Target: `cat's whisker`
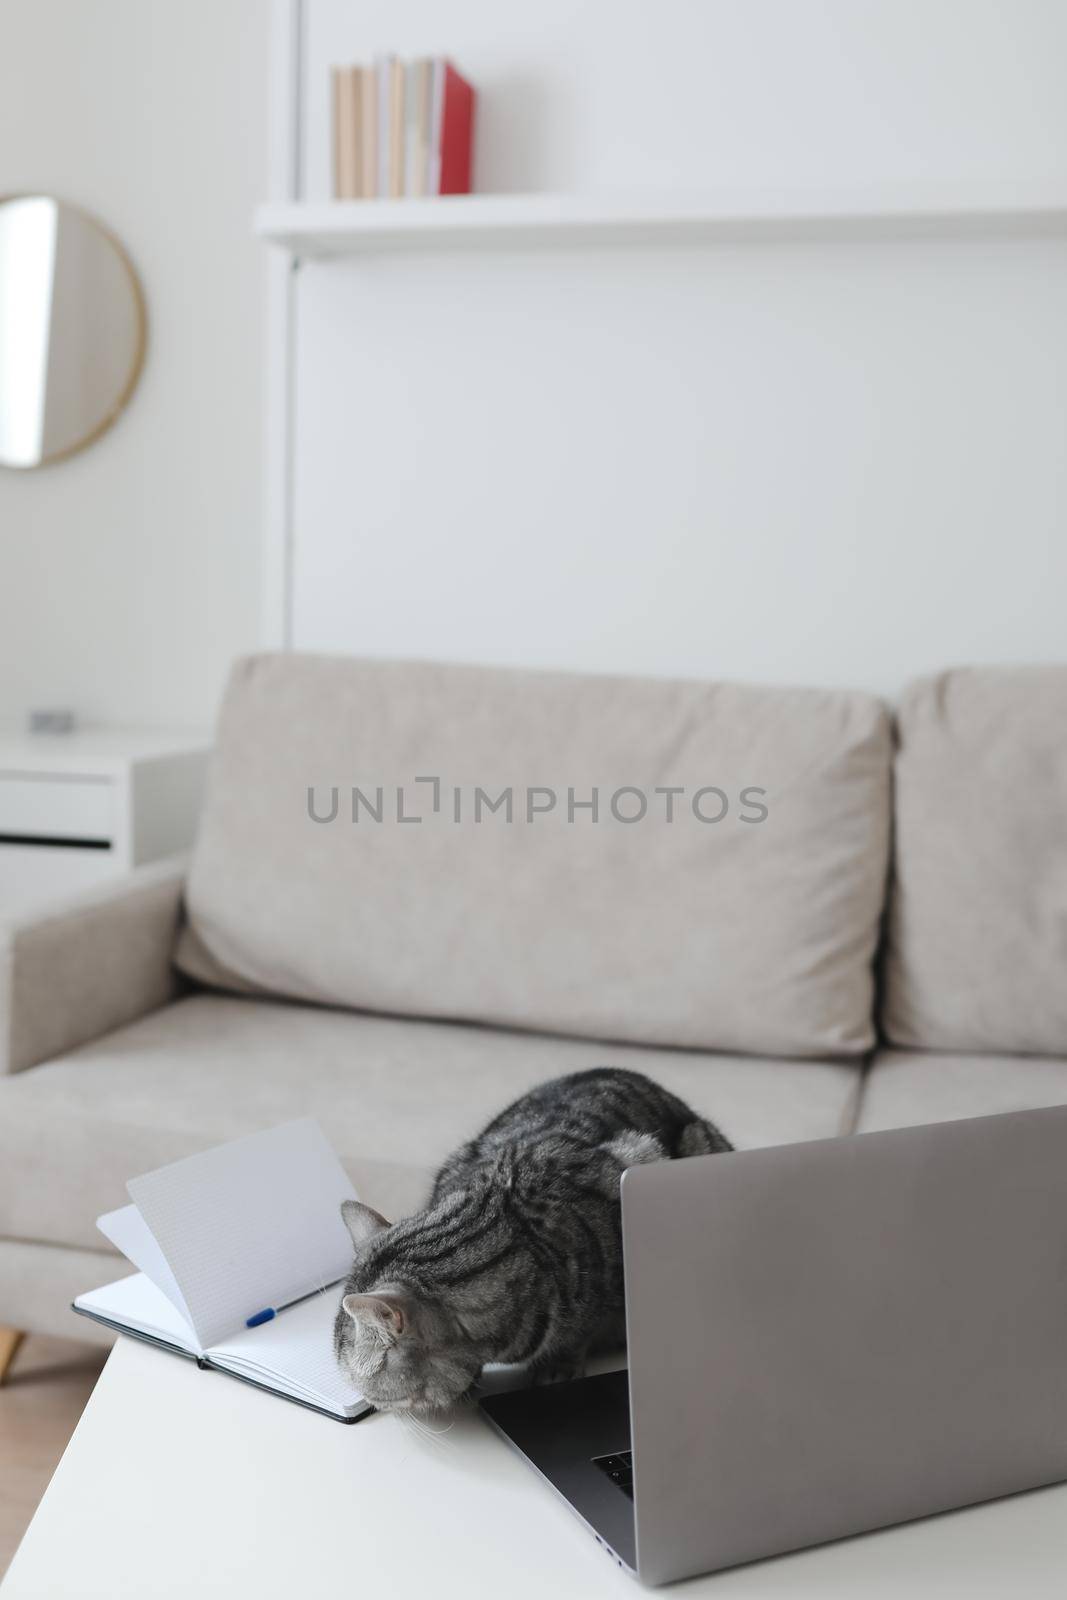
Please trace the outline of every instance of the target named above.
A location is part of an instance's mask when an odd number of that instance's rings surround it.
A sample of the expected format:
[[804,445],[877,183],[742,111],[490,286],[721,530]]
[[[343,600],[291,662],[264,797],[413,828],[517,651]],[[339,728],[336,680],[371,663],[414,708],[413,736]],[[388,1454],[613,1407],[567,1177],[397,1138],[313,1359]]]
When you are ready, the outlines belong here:
[[425,1429],[429,1436],[434,1438],[439,1439],[446,1435],[452,1430],[455,1425],[455,1419],[453,1419],[444,1426],[439,1428],[434,1427],[428,1420],[424,1419],[419,1419],[420,1425]]
[[419,1438],[435,1444],[440,1444],[442,1435],[450,1430],[451,1424],[445,1430],[437,1430],[430,1427],[426,1422],[407,1410],[400,1410],[395,1413]]

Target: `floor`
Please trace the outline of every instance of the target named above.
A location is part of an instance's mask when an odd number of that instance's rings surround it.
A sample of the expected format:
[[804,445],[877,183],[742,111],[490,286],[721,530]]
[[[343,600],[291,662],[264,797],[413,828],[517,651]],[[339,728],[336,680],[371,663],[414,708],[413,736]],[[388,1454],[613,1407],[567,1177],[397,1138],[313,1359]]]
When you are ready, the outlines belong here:
[[23,1342],[0,1393],[0,1576],[6,1570],[88,1400],[108,1353],[101,1347],[32,1335]]

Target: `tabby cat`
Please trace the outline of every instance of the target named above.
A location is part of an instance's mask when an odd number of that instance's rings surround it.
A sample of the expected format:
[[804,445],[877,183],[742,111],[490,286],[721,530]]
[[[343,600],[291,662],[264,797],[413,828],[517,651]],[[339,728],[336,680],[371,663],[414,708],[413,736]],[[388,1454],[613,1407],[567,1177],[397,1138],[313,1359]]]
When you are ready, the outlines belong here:
[[619,1185],[623,1169],[634,1164],[731,1150],[732,1146],[719,1130],[662,1087],[636,1072],[602,1067],[546,1082],[517,1100],[443,1163],[425,1210],[391,1225],[370,1207],[351,1200],[341,1207],[357,1253],[335,1324],[335,1349],[340,1365],[365,1397],[380,1409],[428,1414],[449,1406],[466,1394],[488,1362],[527,1363],[539,1382],[579,1373],[589,1353],[624,1344],[624,1307]]

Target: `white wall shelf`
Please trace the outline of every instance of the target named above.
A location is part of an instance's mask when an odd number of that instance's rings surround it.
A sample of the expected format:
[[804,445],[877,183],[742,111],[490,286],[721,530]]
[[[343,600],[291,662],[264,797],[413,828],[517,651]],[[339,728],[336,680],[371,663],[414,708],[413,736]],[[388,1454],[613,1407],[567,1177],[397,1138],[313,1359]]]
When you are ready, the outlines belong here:
[[799,193],[675,193],[671,192],[480,195],[426,199],[270,204],[257,210],[256,231],[265,240],[303,257],[334,257],[443,248],[565,246],[600,243],[644,244],[788,239],[990,234],[1067,234],[1067,189],[982,186],[935,190],[917,188],[886,191]]

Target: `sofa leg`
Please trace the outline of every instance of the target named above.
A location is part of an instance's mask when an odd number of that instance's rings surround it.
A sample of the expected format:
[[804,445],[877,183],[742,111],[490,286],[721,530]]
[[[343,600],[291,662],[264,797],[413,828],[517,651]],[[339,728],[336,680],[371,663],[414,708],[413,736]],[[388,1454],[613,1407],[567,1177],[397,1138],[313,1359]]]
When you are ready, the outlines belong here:
[[0,1325],[0,1387],[4,1382],[24,1337],[24,1333],[17,1329]]

